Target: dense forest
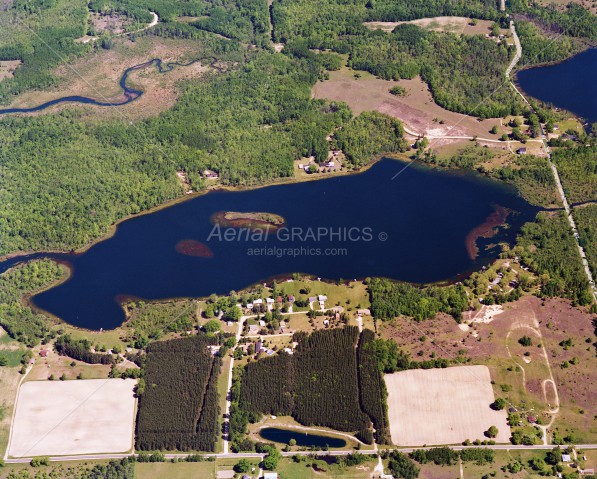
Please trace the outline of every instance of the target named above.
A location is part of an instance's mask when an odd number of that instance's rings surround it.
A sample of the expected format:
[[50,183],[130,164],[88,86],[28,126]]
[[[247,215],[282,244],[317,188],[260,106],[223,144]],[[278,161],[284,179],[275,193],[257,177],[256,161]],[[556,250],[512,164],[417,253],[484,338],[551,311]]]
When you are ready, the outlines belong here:
[[368,71],[384,79],[412,78],[418,75],[428,83],[435,101],[446,109],[484,118],[519,114],[524,111],[524,106],[514,92],[505,86],[503,74],[514,52],[503,42],[497,44],[481,36],[460,36],[423,30],[416,25],[403,24],[396,27],[391,34],[380,31],[372,32],[361,36],[354,43],[349,63],[355,69]]
[[[339,430],[359,433],[359,437],[366,437],[372,420],[379,429],[379,441],[388,441],[385,399],[385,389],[379,372],[367,349],[361,353],[357,347],[359,333],[357,327],[346,327],[341,329],[321,330],[301,339],[294,355],[281,354],[249,363],[241,376],[238,406],[248,414],[261,414],[292,415],[300,424],[324,426]],[[372,338],[366,336],[363,344],[368,344]],[[375,390],[362,390],[370,386]]]
[[63,335],[58,338],[54,344],[55,349],[59,354],[90,364],[114,364],[114,357],[110,354],[104,354],[91,351],[91,341],[84,339],[75,340],[69,335]]
[[579,235],[581,244],[585,250],[585,253],[592,273],[594,277],[597,277],[597,204],[589,204],[581,207],[577,207],[573,209],[573,216],[575,220]]
[[61,278],[64,273],[63,269],[53,261],[47,260],[40,260],[17,266],[5,272],[0,275],[0,325],[14,338],[30,346],[34,346],[49,334],[49,325],[50,318],[24,305],[22,301],[23,296],[28,295],[45,287]]
[[208,349],[209,339],[204,333],[184,338],[153,342],[147,348],[147,357],[143,370],[143,375],[136,392],[140,396],[136,435],[136,447],[141,450],[181,450],[214,451],[219,431],[219,404],[217,388],[217,381],[221,367],[221,359],[211,355]]
[[569,202],[573,204],[588,201],[592,201],[597,200],[597,145],[592,146],[582,146],[571,148],[556,148],[553,154],[553,160],[557,166],[565,192]]
[[448,313],[459,321],[464,311],[469,308],[468,299],[464,287],[460,285],[445,287],[438,287],[432,286],[424,288],[420,288],[407,283],[398,282],[383,278],[372,278],[368,283],[372,315],[379,320],[389,320],[401,315],[413,317],[417,321],[434,318],[440,312]]
[[590,304],[592,298],[575,240],[570,231],[570,226],[563,212],[552,213],[539,213],[535,222],[528,223],[522,227],[516,246],[509,254],[519,256],[522,262],[527,265],[534,272],[538,274],[541,286],[541,294],[550,297],[566,297],[582,305]]

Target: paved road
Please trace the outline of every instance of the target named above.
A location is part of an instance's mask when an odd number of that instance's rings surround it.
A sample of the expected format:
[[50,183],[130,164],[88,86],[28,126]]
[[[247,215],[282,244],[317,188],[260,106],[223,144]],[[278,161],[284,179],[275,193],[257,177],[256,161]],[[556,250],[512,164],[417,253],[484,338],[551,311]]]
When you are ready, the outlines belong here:
[[[89,455],[49,457],[49,460],[53,462],[80,461],[115,459],[121,459],[133,456],[132,454],[89,454]],[[553,449],[554,445],[537,445],[531,446],[503,444],[504,445],[482,446],[451,446],[455,451],[478,447],[496,450],[549,450]],[[343,456],[356,452],[353,450],[343,450],[339,451],[310,451],[280,452],[284,456],[290,457],[294,455],[310,455],[315,454],[321,456]],[[263,458],[263,454],[255,453],[206,453],[201,456],[225,459]],[[597,444],[575,444],[576,450],[597,450]],[[26,458],[8,459],[5,462],[9,464],[30,462],[31,457]],[[407,448],[395,448],[401,452],[409,453],[419,449],[429,449],[429,447],[409,447]],[[185,459],[189,454],[164,454],[167,459]],[[372,450],[360,450],[359,453],[364,454],[377,454],[377,452]]]

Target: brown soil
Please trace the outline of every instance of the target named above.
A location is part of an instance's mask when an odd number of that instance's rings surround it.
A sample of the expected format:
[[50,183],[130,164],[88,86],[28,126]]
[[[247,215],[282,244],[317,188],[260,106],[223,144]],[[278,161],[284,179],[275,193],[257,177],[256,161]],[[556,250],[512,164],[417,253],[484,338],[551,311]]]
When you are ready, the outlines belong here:
[[93,26],[96,33],[109,32],[113,34],[119,34],[124,32],[126,27],[132,22],[125,16],[114,14],[105,15],[97,13],[91,13],[89,19]]
[[11,61],[0,61],[0,81],[8,78],[12,78],[17,67],[23,63],[19,60],[13,60]]
[[[475,25],[471,25],[471,18],[461,17],[447,17],[435,17],[419,19],[410,21],[392,22],[365,22],[364,25],[372,30],[379,29],[390,32],[399,24],[408,23],[417,25],[422,28],[440,32],[447,32],[466,35],[488,34],[491,32],[493,22],[488,20],[477,20]],[[507,29],[501,29],[501,34],[507,35],[509,33]]]
[[[346,102],[357,116],[364,111],[377,111],[399,119],[404,122],[407,131],[428,136],[463,136],[470,137],[477,136],[485,138],[497,139],[508,130],[501,126],[500,118],[481,121],[473,117],[448,111],[435,103],[427,85],[418,77],[411,80],[390,81],[382,80],[361,71],[361,78],[355,80],[354,71],[344,68],[338,71],[330,72],[330,80],[319,82],[313,87],[312,93],[313,97]],[[452,139],[437,139],[430,142],[434,149],[439,146],[463,141]],[[389,91],[394,85],[399,85],[407,90],[407,96],[393,96]],[[507,151],[507,145],[500,143],[487,143],[493,148],[499,148]],[[494,125],[498,125],[498,134],[493,135],[488,133]]]

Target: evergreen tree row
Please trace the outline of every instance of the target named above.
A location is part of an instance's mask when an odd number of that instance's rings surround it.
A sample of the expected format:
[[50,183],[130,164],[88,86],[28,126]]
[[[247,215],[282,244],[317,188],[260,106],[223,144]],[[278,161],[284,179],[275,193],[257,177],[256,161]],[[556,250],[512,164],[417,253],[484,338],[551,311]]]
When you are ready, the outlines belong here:
[[221,367],[221,358],[212,356],[207,348],[210,342],[209,338],[203,334],[165,341],[152,342],[147,349],[147,358],[137,392],[140,396],[137,423],[137,436],[136,447],[141,450],[183,450],[213,451],[218,436],[219,408],[217,381]]

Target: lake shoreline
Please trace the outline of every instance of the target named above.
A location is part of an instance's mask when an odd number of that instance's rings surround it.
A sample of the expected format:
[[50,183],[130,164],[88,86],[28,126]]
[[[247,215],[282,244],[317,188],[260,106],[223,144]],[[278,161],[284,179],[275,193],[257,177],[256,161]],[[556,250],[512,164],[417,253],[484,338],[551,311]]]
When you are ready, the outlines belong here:
[[129,220],[151,214],[203,196],[211,192],[232,192],[251,191],[269,187],[288,184],[303,183],[344,176],[360,174],[368,170],[383,158],[387,158],[408,163],[414,161],[402,155],[389,153],[377,155],[369,162],[356,170],[345,171],[329,174],[317,174],[302,178],[296,176],[283,178],[278,178],[268,182],[256,185],[242,186],[216,185],[200,191],[170,199],[162,203],[136,213],[129,214],[109,226],[105,234],[76,249],[49,249],[17,251],[0,256],[0,265],[9,260],[34,255],[68,254],[79,255],[84,253],[94,246],[113,237],[121,224]]

